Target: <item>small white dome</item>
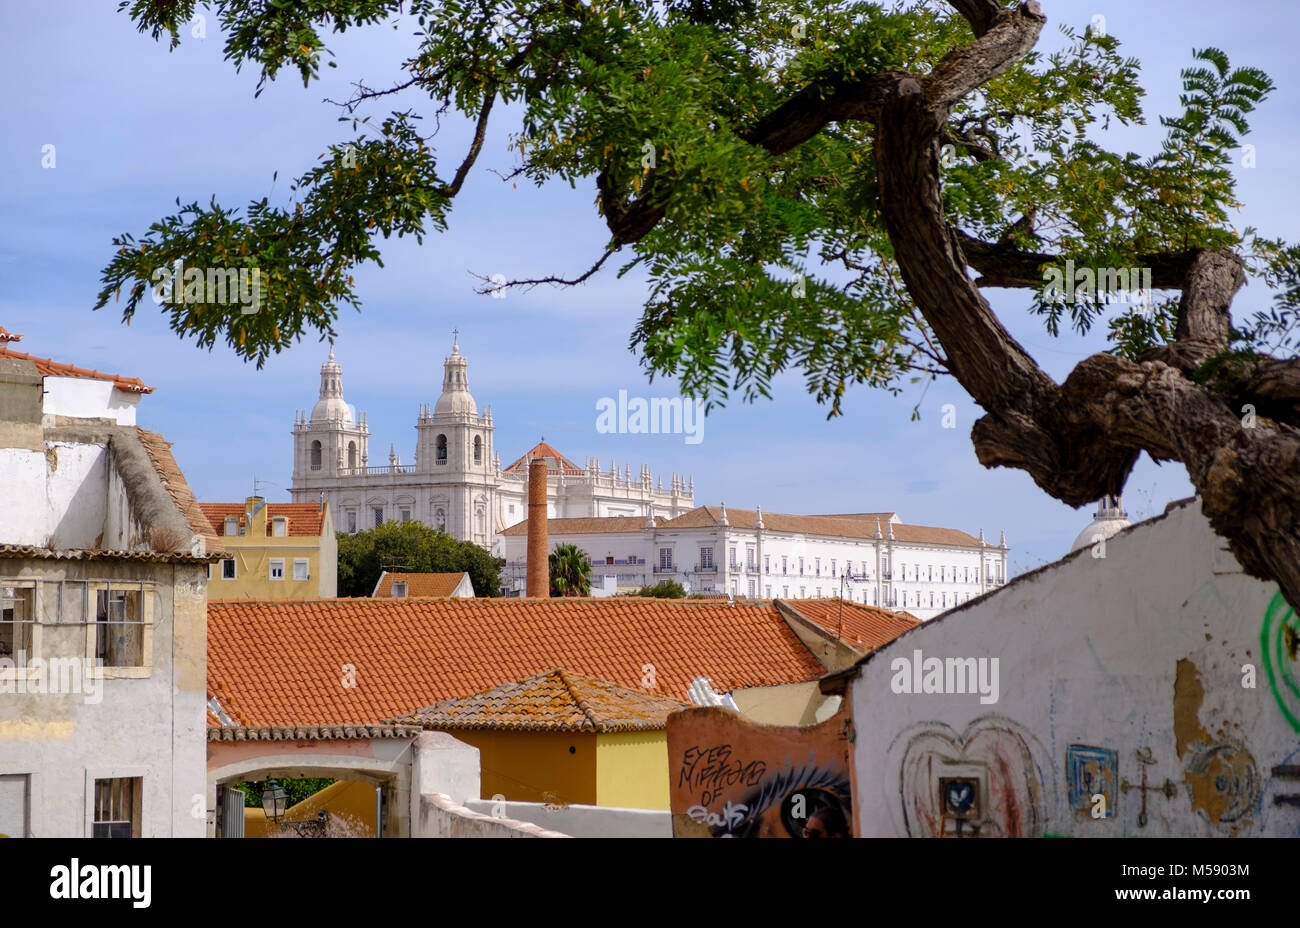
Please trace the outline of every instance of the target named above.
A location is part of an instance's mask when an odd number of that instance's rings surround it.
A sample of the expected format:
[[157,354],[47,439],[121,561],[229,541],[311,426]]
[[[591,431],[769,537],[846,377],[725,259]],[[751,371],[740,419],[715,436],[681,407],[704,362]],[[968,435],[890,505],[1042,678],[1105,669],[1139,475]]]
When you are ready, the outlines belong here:
[[351,425],[355,423],[355,418],[351,408],[344,400],[341,379],[341,367],[335,360],[332,345],[328,360],[321,368],[321,387],[318,401],[312,409],[311,421],[322,421],[341,420],[344,424]]
[[1092,546],[1099,540],[1108,539],[1131,525],[1118,496],[1114,497],[1105,497],[1100,501],[1093,520],[1076,538],[1070,549],[1070,553]]
[[433,412],[434,416],[464,414],[477,417],[478,412],[476,403],[468,389],[467,370],[467,359],[459,353],[458,339],[454,341],[452,354],[445,359],[443,392],[435,404]]

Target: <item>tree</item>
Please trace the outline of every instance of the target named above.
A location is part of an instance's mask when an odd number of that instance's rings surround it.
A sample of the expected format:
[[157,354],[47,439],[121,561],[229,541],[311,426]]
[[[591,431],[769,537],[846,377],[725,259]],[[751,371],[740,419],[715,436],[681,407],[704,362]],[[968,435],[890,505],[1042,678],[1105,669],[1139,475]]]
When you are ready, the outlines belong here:
[[560,544],[549,556],[550,595],[559,597],[572,596],[590,596],[590,578],[592,567],[591,561],[586,553],[573,544]]
[[468,572],[477,597],[501,596],[500,568],[505,564],[504,559],[496,558],[475,543],[457,540],[447,533],[416,522],[389,521],[376,528],[354,534],[338,534],[338,590],[341,597],[367,597],[371,595],[384,569],[404,572],[435,573]]
[[[1064,30],[1069,47],[1052,55],[1034,51],[1046,19],[1035,1],[1009,7],[995,0],[916,0],[887,6],[838,0],[671,0],[667,3],[560,0],[316,0],[288,5],[216,0],[231,60],[259,65],[263,82],[294,66],[305,83],[317,76],[326,31],[377,23],[402,9],[413,19],[419,46],[391,87],[359,87],[342,109],[356,136],[296,181],[289,205],[253,202],[244,211],[194,203],[154,224],[145,237],[117,237],[96,307],[126,288],[128,321],[157,269],[180,259],[199,267],[256,262],[273,312],[246,315],[205,304],[167,305],[173,330],[210,348],[218,336],[258,365],[309,330],[331,336],[338,303],[359,304],[350,269],[379,257],[374,238],[445,230],[452,202],[479,156],[496,103],[514,105],[513,177],[591,184],[611,238],[585,273],[506,283],[507,287],[584,282],[617,252],[648,271],[651,293],[631,339],[650,375],[678,376],[687,392],[713,403],[768,396],[773,375],[797,366],[830,415],[840,415],[847,386],[862,384],[896,391],[906,376],[953,376],[985,411],[971,432],[976,455],[984,465],[1021,468],[1048,494],[1075,507],[1120,492],[1139,454],[1184,464],[1211,523],[1249,574],[1278,582],[1291,605],[1300,608],[1300,365],[1295,355],[1300,304],[1300,248],[1232,226],[1234,157],[1252,111],[1273,88],[1267,75],[1204,48],[1183,73],[1182,113],[1161,119],[1167,136],[1154,153],[1112,152],[1100,143],[1111,123],[1143,122],[1138,66],[1103,29]],[[1063,383],[1054,382],[1008,332],[984,296],[988,287],[1026,290],[1050,334],[1105,324],[1111,348],[1080,362]],[[453,109],[474,121],[475,132],[464,158],[450,170],[438,162],[412,108],[391,111],[377,127],[357,113],[405,93],[424,96],[435,117]],[[178,42],[192,0],[135,0],[124,5],[140,30]],[[1105,292],[1130,267],[1149,273],[1154,300],[1113,313]],[[1229,307],[1249,275],[1277,293],[1272,302],[1233,318]]]
[[643,587],[635,593],[625,594],[634,596],[660,598],[685,598],[687,594],[682,584],[670,578],[663,580],[656,584]]

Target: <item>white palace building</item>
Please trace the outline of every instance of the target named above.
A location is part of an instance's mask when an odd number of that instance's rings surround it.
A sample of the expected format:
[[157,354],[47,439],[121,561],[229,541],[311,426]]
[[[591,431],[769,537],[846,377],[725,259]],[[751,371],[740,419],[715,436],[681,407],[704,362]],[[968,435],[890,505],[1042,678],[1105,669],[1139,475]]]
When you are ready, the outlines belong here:
[[491,406],[480,412],[468,388],[467,363],[456,342],[445,361],[442,393],[435,404],[419,407],[415,461],[403,464],[391,444],[387,464],[370,464],[366,418],[344,402],[341,367],[331,354],[321,369],[320,397],[309,415],[299,411],[294,426],[294,463],[291,492],[293,502],[329,501],[339,531],[351,533],[390,521],[418,521],[483,546],[507,561],[503,573],[507,595],[522,595],[527,535],[527,473],[529,461],[542,458],[548,465],[548,533],[550,546],[575,543],[592,557],[594,595],[630,591],[671,578],[691,590],[755,598],[800,598],[840,596],[927,619],[1006,582],[1008,550],[1004,534],[996,545],[960,530],[904,524],[894,511],[806,516],[695,505],[693,477],[672,475],[667,488],[644,465],[634,477],[630,468],[601,470],[593,457],[580,467],[543,440],[503,469],[496,449]]

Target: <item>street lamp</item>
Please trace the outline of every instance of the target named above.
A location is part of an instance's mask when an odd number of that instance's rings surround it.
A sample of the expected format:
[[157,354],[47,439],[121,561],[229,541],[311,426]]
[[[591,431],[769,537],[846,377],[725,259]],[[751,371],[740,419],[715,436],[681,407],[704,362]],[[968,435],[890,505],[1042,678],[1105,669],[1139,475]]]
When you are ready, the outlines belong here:
[[291,829],[301,837],[327,837],[328,816],[324,810],[319,811],[316,819],[292,821],[282,819],[287,809],[288,795],[277,780],[271,778],[262,792],[262,805],[268,820],[279,827],[281,831]]

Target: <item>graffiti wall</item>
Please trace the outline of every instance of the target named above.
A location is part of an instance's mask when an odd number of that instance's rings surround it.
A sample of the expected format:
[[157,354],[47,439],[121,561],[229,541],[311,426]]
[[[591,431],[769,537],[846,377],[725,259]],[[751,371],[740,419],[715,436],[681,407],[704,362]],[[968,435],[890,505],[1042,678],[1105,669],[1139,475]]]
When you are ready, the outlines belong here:
[[1245,575],[1191,500],[1106,541],[1018,579],[999,591],[912,630],[866,658],[851,686],[855,815],[857,834],[955,838],[1035,836],[1300,836],[1300,622],[1275,588]]
[[668,717],[667,732],[674,837],[818,838],[852,836],[852,799],[849,748],[850,725],[847,709],[817,725],[803,728],[759,725],[728,709],[710,707],[679,710]]

